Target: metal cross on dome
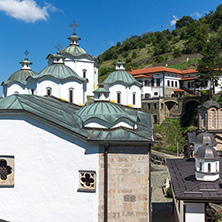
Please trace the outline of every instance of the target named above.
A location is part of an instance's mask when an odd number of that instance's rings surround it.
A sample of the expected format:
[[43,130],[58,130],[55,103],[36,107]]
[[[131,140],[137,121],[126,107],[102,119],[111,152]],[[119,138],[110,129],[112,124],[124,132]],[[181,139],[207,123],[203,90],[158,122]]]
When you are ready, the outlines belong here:
[[73,27],[74,33],[75,35],[76,33],[76,27],[80,27],[80,25],[75,23],[77,22],[75,21],[74,20],[72,25],[69,25],[69,27]]
[[59,51],[62,47],[59,42],[58,42],[56,46],[54,47]]
[[29,53],[27,49],[24,53],[26,55],[26,59]]

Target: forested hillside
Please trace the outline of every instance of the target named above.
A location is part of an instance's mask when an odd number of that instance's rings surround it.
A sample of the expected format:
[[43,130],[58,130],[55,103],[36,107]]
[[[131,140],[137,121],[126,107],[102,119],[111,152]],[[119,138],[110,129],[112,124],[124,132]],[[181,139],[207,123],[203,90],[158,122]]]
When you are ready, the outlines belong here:
[[[102,54],[98,56],[99,62],[99,78],[100,82],[104,80],[110,72],[114,71],[114,64],[118,59],[122,59],[126,64],[126,70],[128,70],[131,65],[134,69],[143,68],[151,64],[159,63],[177,58],[185,54],[201,53],[204,57],[204,52],[209,54],[209,50],[205,47],[210,44],[208,43],[216,41],[217,54],[222,51],[222,4],[217,7],[216,11],[211,11],[203,17],[198,20],[194,20],[191,16],[184,16],[176,22],[176,27],[173,31],[165,30],[161,31],[144,33],[138,36],[134,35],[121,42],[118,43],[110,48]],[[197,59],[190,63],[192,67],[198,65],[198,59]],[[189,64],[186,66],[181,66],[181,67],[189,68]]]

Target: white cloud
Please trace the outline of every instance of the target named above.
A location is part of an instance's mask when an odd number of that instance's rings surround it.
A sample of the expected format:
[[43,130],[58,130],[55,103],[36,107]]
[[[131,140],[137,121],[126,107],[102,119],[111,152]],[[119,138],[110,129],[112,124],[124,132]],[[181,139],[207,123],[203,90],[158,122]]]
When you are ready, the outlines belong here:
[[200,18],[201,16],[202,15],[198,12],[193,12],[195,13],[191,13],[190,16],[196,18]]
[[49,4],[45,2],[45,4],[42,8],[33,0],[0,0],[0,11],[4,11],[7,15],[19,20],[22,20],[27,23],[34,22],[39,21],[37,20],[42,20],[46,21],[47,20],[49,16],[48,11],[50,11],[54,12],[58,10],[56,7],[51,4]]
[[170,22],[171,26],[175,25],[177,20],[179,20],[179,18],[177,16],[173,15],[172,18],[173,16],[173,20]]

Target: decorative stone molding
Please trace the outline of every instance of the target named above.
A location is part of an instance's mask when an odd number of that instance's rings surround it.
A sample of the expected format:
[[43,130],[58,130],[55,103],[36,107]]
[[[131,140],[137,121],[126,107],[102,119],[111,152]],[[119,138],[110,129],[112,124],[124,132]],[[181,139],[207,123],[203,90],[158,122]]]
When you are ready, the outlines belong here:
[[0,187],[3,187],[14,186],[14,156],[0,156]]
[[95,192],[96,190],[96,172],[94,171],[79,171],[79,187],[78,191],[81,192]]

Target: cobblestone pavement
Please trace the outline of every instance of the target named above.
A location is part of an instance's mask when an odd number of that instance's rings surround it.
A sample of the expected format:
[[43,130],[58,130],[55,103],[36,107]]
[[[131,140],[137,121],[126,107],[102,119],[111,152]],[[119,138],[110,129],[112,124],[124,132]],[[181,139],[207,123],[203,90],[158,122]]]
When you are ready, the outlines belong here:
[[165,198],[165,194],[163,194],[162,186],[164,185],[164,180],[168,177],[167,167],[165,166],[152,164],[151,178],[152,194],[152,222],[175,222],[174,217],[172,213],[172,199]]

